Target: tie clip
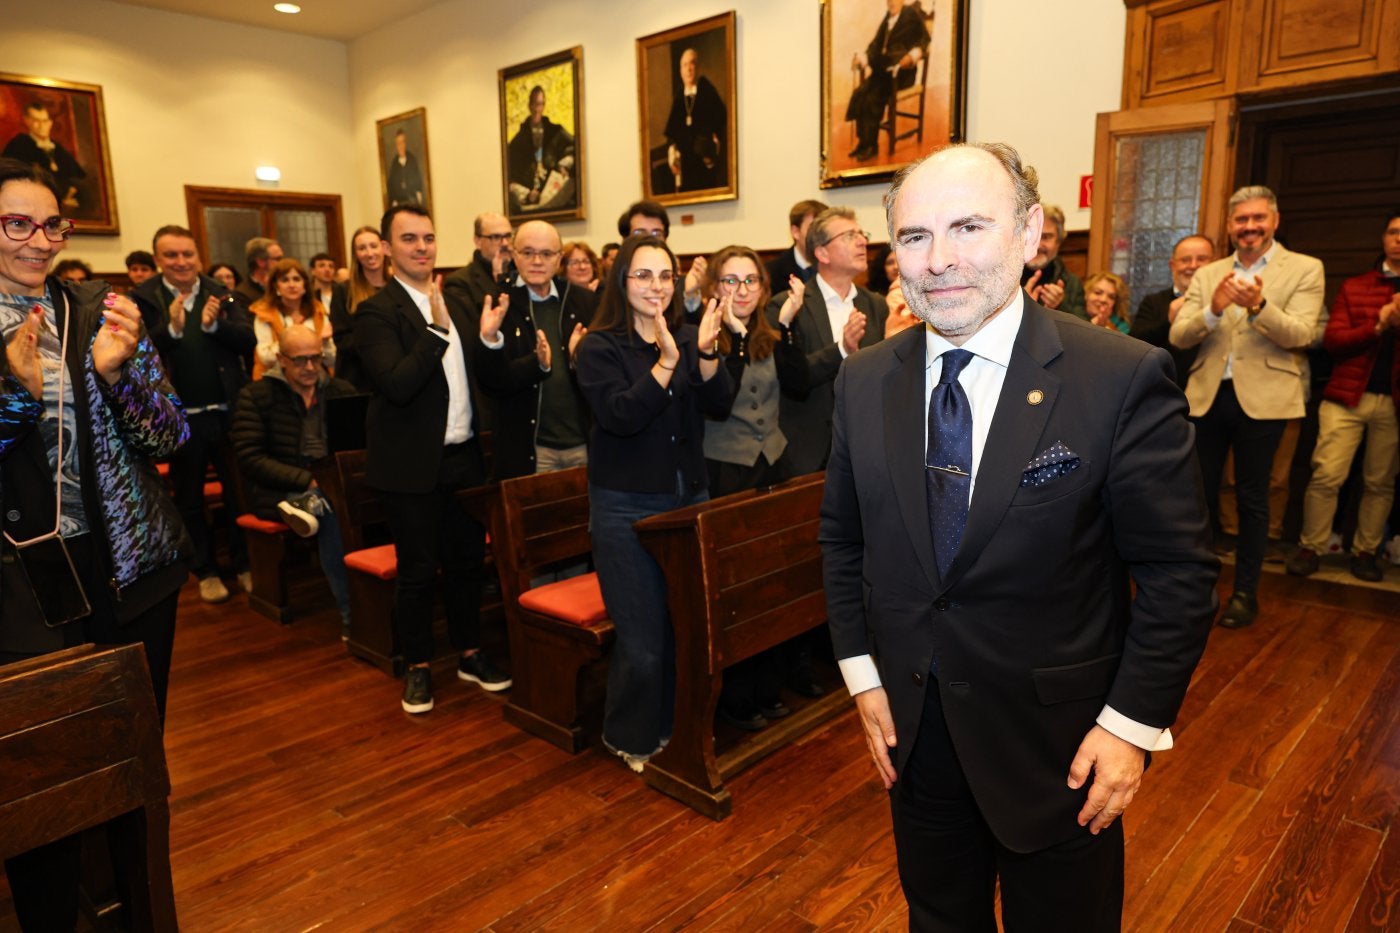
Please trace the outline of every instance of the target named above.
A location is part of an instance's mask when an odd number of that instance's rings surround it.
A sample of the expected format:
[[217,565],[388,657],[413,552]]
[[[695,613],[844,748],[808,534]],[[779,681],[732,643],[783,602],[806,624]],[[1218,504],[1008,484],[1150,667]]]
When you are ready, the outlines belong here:
[[969,477],[970,474],[957,465],[937,466],[926,464],[926,468],[943,472],[958,476]]

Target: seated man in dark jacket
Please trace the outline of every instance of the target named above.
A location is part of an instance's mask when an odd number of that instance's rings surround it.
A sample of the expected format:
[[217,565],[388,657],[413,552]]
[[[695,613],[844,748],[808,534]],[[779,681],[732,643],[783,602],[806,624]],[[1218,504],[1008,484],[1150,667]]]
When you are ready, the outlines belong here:
[[551,223],[529,220],[516,234],[513,252],[520,276],[505,300],[480,314],[480,340],[471,341],[479,390],[495,403],[494,442],[494,475],[497,480],[583,465],[587,462],[588,408],[578,388],[572,365],[573,350],[594,315],[596,294],[557,276],[561,253],[561,238]]
[[316,536],[321,565],[342,616],[342,637],[348,636],[349,600],[342,542],[336,517],[320,492],[309,465],[327,455],[325,399],[357,394],[351,383],[329,377],[322,366],[322,339],[306,326],[290,326],[282,332],[276,366],[268,370],[262,379],[248,384],[240,393],[230,436],[246,484],[249,510],[262,519],[284,522],[301,537]]

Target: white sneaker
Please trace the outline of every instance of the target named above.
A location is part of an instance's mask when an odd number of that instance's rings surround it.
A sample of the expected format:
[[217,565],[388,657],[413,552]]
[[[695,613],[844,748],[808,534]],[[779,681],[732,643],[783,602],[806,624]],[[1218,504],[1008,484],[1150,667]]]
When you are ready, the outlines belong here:
[[284,499],[278,503],[278,510],[282,514],[284,522],[297,535],[304,538],[313,536],[319,531],[319,523],[315,514],[311,511],[313,507],[306,497],[298,497],[294,499]]
[[237,574],[238,582],[242,590],[246,593],[250,593],[252,589],[253,583],[251,571],[244,571]]
[[199,590],[201,599],[210,604],[221,603],[229,599],[230,594],[220,578],[216,576],[212,576],[199,580]]

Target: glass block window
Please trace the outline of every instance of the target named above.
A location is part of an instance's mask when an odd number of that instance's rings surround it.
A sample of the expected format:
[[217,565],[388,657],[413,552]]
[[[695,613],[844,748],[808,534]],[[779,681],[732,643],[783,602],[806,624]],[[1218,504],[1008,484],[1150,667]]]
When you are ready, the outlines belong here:
[[286,256],[293,257],[306,264],[312,256],[319,252],[330,252],[326,218],[323,212],[314,210],[275,210],[276,237]]
[[1199,232],[1199,207],[1204,183],[1206,130],[1195,130],[1118,138],[1116,150],[1116,180],[1109,265],[1111,270],[1126,280],[1134,309],[1143,296],[1171,285],[1169,262],[1174,244],[1183,237]]
[[206,207],[204,211],[204,220],[206,229],[209,255],[204,257],[206,269],[218,263],[224,263],[232,266],[239,271],[240,276],[246,277],[245,244],[249,239],[259,236],[261,231],[260,211],[255,208]]

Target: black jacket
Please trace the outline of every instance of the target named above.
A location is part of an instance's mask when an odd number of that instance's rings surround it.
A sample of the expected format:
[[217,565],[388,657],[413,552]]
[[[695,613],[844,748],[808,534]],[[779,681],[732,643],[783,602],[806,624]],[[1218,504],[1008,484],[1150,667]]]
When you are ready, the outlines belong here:
[[[273,369],[261,379],[246,385],[239,395],[229,437],[238,459],[250,511],[264,519],[278,520],[277,502],[288,494],[307,489],[314,478],[309,464],[301,452],[302,428],[307,411],[299,395],[286,381],[279,370]],[[355,387],[343,379],[323,377],[318,388],[321,401],[356,394]]]
[[[493,440],[493,476],[498,480],[535,473],[535,442],[538,426],[541,386],[548,375],[540,369],[534,352],[537,327],[527,286],[522,284],[509,291],[509,307],[501,326],[503,345],[499,350],[489,349],[476,334],[469,344],[473,349],[476,378],[481,392],[494,403]],[[590,423],[588,406],[578,388],[572,366],[566,357],[569,338],[577,324],[588,326],[596,309],[596,295],[585,288],[574,287],[559,277],[555,282],[561,305],[560,334],[548,334],[552,349],[552,366],[568,366],[579,415],[579,423],[586,434]]]
[[[235,303],[224,307],[218,327],[209,335],[227,403],[232,411],[239,392],[248,379],[244,359],[257,346],[252,321],[243,305]],[[141,311],[145,327],[177,392],[181,391],[183,376],[179,351],[180,341],[170,335],[168,307],[162,276],[156,275],[129,293]],[[228,289],[214,279],[201,275],[199,298],[196,302],[196,311],[205,295],[212,294],[221,298],[230,294]],[[187,326],[199,326],[192,311]]]
[[454,311],[459,311],[474,321],[479,319],[485,297],[490,294],[493,298],[507,289],[494,279],[490,262],[486,261],[478,249],[470,263],[449,275],[444,279],[442,288],[444,299]]

